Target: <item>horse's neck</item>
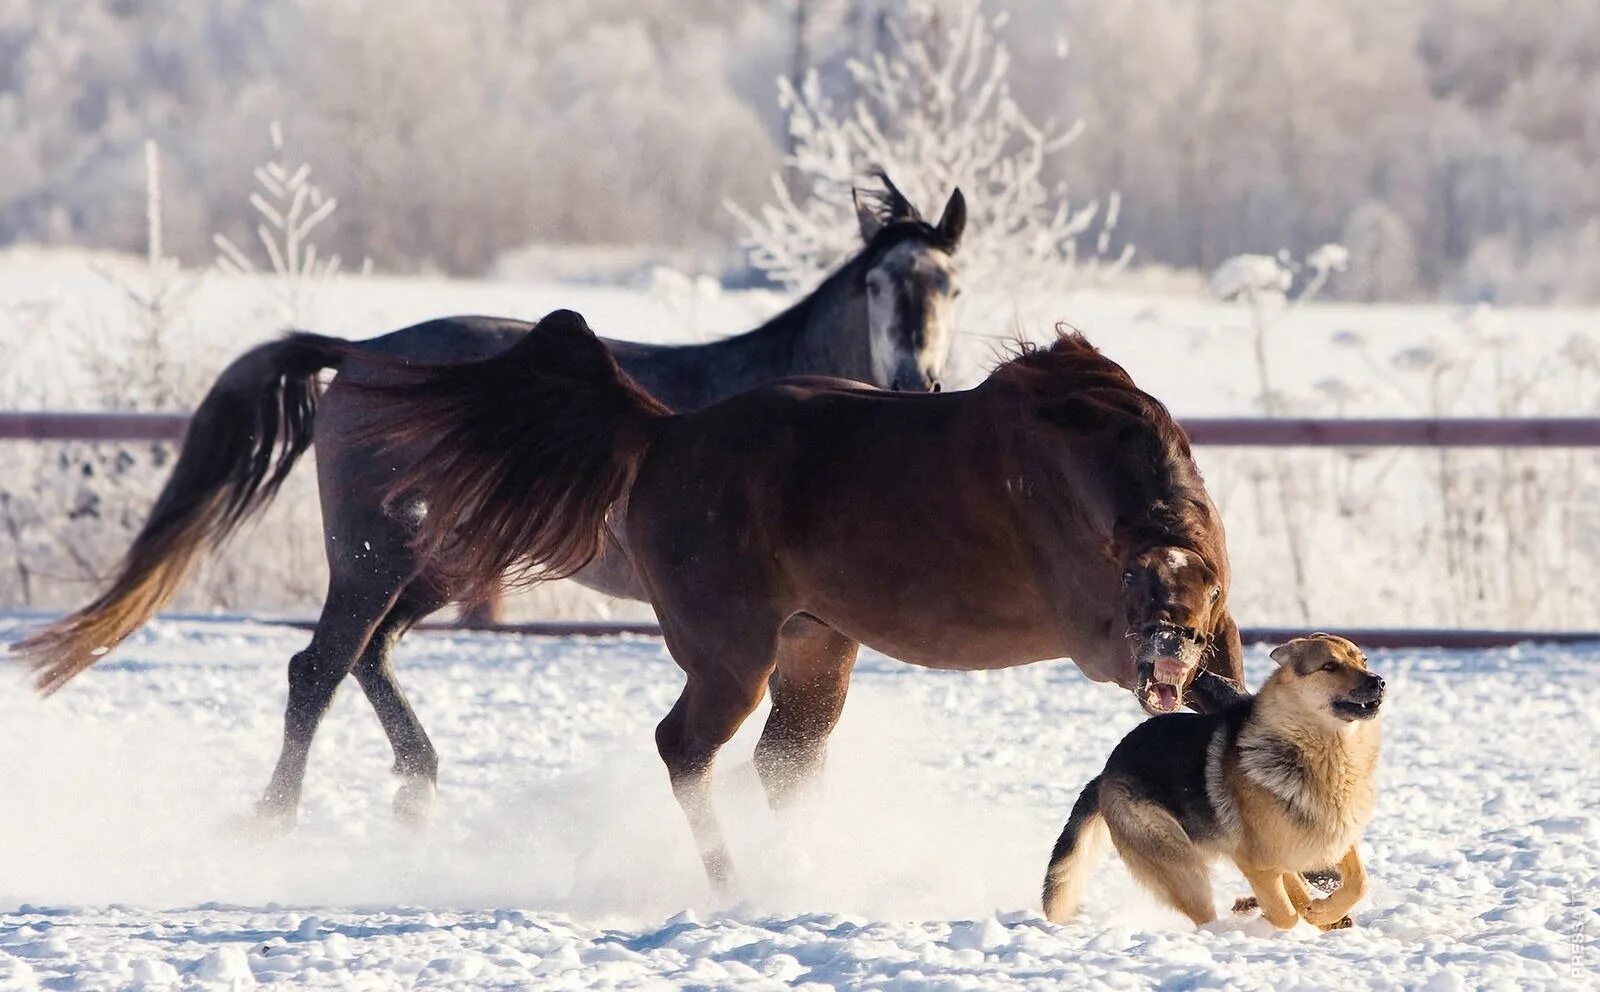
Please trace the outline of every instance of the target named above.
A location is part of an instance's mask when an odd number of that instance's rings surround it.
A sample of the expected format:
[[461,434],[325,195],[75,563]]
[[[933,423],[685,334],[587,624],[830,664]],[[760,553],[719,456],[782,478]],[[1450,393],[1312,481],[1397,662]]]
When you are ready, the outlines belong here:
[[865,301],[851,270],[857,263],[853,261],[829,277],[811,294],[752,331],[701,346],[718,396],[727,396],[782,378],[803,375],[822,375],[872,381]]
[[[1026,461],[1035,491],[1057,493],[1067,517],[1064,523],[1075,530],[1086,523],[1107,540],[1119,520],[1138,529],[1156,525],[1153,509],[1159,504],[1196,497],[1210,505],[1202,485],[1188,477],[1193,471],[1177,465],[1173,473],[1177,487],[1157,486],[1129,454],[1116,432],[1075,439],[1060,433],[1064,428],[1053,425],[1040,429],[1036,426],[1019,434],[1030,453]],[[1172,533],[1172,543],[1188,544],[1201,539],[1202,535]],[[1026,401],[1018,406],[1022,416],[1033,415],[1025,411]]]

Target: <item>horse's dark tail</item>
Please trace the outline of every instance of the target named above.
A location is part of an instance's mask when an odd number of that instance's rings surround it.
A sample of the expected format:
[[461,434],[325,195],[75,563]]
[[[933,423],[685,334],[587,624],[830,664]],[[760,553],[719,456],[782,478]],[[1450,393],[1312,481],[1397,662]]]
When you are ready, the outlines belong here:
[[513,584],[569,576],[593,560],[603,545],[608,509],[627,492],[643,451],[670,412],[622,371],[607,347],[576,312],[551,312],[505,353],[473,363],[431,366],[390,366],[396,375],[380,384],[358,385],[372,416],[362,437],[406,453],[389,486],[389,499],[419,499],[426,507],[412,544],[463,600],[482,598],[506,579]]
[[1087,784],[1074,805],[1067,822],[1053,849],[1043,888],[1042,899],[1046,917],[1052,922],[1064,923],[1074,915],[1081,901],[1087,878],[1106,849],[1109,835],[1100,807],[1100,780],[1098,776]]
[[98,660],[156,613],[174,595],[204,550],[219,544],[239,525],[270,502],[299,455],[311,444],[317,393],[317,372],[340,365],[349,344],[339,339],[299,333],[248,350],[224,370],[193,415],[177,461],[148,518],[118,566],[111,586],[90,604],[12,646],[37,673],[36,688],[50,694]]

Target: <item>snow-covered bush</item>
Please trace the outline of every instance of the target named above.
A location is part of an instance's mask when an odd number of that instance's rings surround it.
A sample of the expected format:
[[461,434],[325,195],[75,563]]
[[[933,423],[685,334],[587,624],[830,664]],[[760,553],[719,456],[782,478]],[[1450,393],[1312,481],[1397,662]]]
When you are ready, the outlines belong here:
[[966,194],[969,218],[962,249],[963,272],[968,284],[1007,290],[1030,288],[1047,280],[1055,287],[1084,278],[1100,265],[1122,266],[1132,253],[1129,247],[1110,253],[1121,200],[1113,192],[1104,203],[1073,204],[1064,186],[1046,182],[1046,168],[1084,132],[1081,121],[1067,126],[1032,121],[1011,95],[1009,50],[999,35],[1007,16],[988,12],[983,0],[910,0],[901,12],[884,15],[887,44],[867,57],[846,61],[853,94],[845,101],[830,96],[815,71],[797,89],[788,78],[779,81],[779,98],[794,149],[771,179],[774,201],[754,212],[729,204],[746,228],[746,242],[755,264],[786,286],[807,286],[858,245],[851,192],[869,173],[884,170],[915,205],[934,212],[957,186]]
[[[1286,251],[1274,256],[1247,254],[1227,259],[1211,276],[1209,287],[1216,299],[1240,301],[1248,306],[1251,314],[1252,350],[1257,380],[1257,402],[1267,417],[1285,414],[1284,397],[1274,385],[1267,350],[1268,333],[1286,314],[1316,298],[1332,274],[1346,268],[1349,255],[1342,245],[1330,243],[1318,247],[1299,264]],[[1271,472],[1297,606],[1303,622],[1312,621],[1309,595],[1305,543],[1306,517],[1300,477],[1278,461]],[[1267,472],[1253,474],[1258,491],[1268,482]],[[1298,275],[1305,275],[1297,292],[1290,293]]]
[[268,128],[273,155],[253,171],[257,187],[246,200],[259,219],[254,230],[266,262],[264,267],[222,233],[214,234],[214,243],[219,253],[215,263],[221,271],[237,274],[270,273],[274,278],[261,282],[268,288],[277,317],[287,326],[303,326],[306,322],[306,310],[318,284],[337,275],[342,261],[337,254],[321,255],[313,236],[317,228],[332,216],[339,203],[311,180],[312,166],[307,162],[295,163],[286,156],[282,125],[275,121]]

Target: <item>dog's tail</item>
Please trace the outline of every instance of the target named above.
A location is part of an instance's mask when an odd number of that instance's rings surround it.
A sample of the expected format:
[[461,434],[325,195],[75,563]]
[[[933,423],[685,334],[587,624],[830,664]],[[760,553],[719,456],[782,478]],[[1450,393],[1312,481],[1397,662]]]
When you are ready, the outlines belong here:
[[1077,912],[1088,877],[1108,847],[1109,833],[1100,805],[1101,778],[1097,776],[1086,785],[1073,807],[1067,822],[1054,847],[1043,886],[1043,906],[1046,917],[1054,923],[1064,923]]
[[10,647],[36,672],[36,688],[51,693],[103,656],[158,611],[176,592],[204,551],[221,543],[235,529],[269,503],[298,457],[312,441],[319,371],[340,366],[349,344],[339,339],[299,333],[248,350],[223,371],[192,417],[177,461],[148,518],[119,565],[109,588],[90,604]]

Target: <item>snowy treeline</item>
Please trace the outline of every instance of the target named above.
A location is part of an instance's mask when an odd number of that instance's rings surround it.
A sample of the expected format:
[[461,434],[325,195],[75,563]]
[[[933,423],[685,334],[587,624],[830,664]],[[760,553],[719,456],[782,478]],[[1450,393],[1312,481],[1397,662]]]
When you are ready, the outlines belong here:
[[[816,73],[821,93],[845,109],[860,95],[847,64],[892,47],[906,5],[888,0],[543,0],[255,2],[251,0],[0,0],[0,244],[35,241],[142,250],[143,140],[156,139],[167,159],[167,250],[190,263],[209,260],[214,231],[247,240],[237,198],[266,152],[267,123],[279,119],[342,207],[324,233],[328,249],[389,271],[485,272],[502,253],[530,243],[646,244],[698,249],[708,269],[721,268],[739,227],[725,200],[756,210],[773,198],[767,180],[792,147],[776,81]],[[1330,240],[1350,247],[1350,271],[1328,291],[1362,299],[1430,296],[1504,302],[1568,301],[1600,297],[1600,14],[1588,0],[1343,0],[1330,4],[1274,0],[989,0],[1011,52],[1010,91],[1029,120],[1085,133],[1041,178],[1086,203],[1122,194],[1113,254],[1131,242],[1143,261],[1208,270],[1239,252],[1309,251]]]

